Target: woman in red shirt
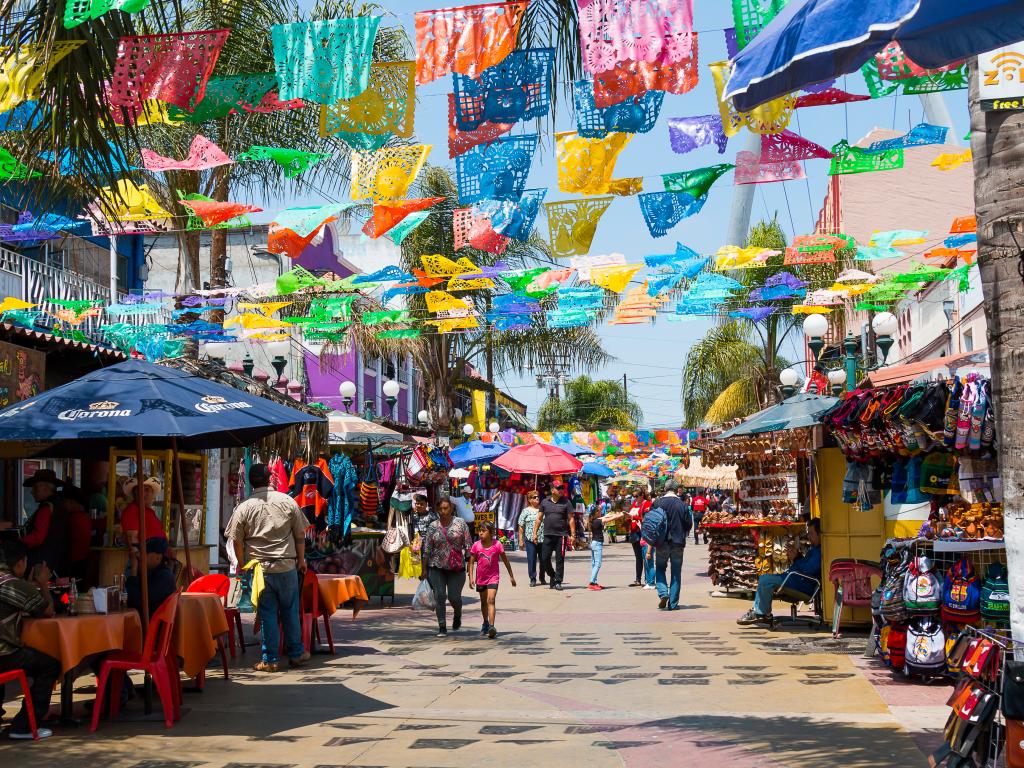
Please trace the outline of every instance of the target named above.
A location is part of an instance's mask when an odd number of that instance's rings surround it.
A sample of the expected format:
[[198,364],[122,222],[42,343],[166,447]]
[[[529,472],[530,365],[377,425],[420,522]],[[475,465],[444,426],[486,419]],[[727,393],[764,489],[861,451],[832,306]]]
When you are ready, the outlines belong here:
[[[151,506],[161,490],[161,485],[156,478],[151,477],[143,482],[143,498],[145,509],[145,538],[157,538],[168,539],[162,521]],[[132,544],[138,544],[140,527],[138,503],[134,500],[137,480],[133,478],[125,482],[123,488],[125,497],[132,500],[121,512],[121,526],[122,530]]]
[[652,508],[649,494],[646,489],[640,489],[634,498],[632,506],[629,511],[630,530],[629,539],[633,549],[636,562],[635,581],[628,586],[634,587],[641,586],[645,568],[645,562],[640,532],[643,516]]

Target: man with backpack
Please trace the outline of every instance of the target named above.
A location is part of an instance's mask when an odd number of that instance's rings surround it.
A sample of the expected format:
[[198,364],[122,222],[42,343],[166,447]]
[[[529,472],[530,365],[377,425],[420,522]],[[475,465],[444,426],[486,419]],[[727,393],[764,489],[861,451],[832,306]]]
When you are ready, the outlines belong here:
[[[679,485],[674,479],[665,483],[665,493],[655,501],[642,523],[641,531],[643,537],[649,544],[647,556],[649,560],[655,555],[656,583],[659,596],[659,610],[677,610],[681,588],[681,572],[684,549],[690,530],[692,521],[685,504],[676,494]],[[666,579],[668,567],[671,566],[671,582]]]

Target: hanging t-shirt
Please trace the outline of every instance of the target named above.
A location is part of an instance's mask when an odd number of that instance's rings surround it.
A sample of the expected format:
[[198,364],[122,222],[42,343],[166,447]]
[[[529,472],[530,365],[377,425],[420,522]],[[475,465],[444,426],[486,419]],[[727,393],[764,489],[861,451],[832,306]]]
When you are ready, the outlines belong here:
[[290,493],[307,519],[311,523],[318,519],[326,510],[334,488],[333,480],[330,474],[327,461],[321,458],[314,465],[304,464],[298,459],[292,475]]
[[499,581],[499,570],[500,558],[504,551],[503,546],[500,541],[494,540],[489,547],[484,547],[481,541],[477,541],[471,546],[470,554],[476,556],[476,586],[498,585]]

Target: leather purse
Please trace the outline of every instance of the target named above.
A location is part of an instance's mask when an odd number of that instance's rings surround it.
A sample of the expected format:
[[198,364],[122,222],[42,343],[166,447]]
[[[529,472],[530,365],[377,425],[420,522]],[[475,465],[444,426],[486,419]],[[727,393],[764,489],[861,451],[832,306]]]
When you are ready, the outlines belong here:
[[1002,690],[1002,711],[1007,720],[1024,721],[1024,661],[1018,661],[1006,659],[1004,666],[1004,670]]

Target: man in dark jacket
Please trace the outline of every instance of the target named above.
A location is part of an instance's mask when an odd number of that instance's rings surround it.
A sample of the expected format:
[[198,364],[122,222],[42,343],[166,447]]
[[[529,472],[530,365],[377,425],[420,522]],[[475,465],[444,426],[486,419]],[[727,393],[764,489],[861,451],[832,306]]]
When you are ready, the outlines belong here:
[[[667,538],[654,552],[648,547],[648,560],[655,554],[656,580],[660,610],[677,610],[681,587],[681,570],[685,545],[692,525],[692,519],[683,500],[677,496],[678,484],[675,480],[668,480],[665,485],[665,493],[652,504],[652,509],[661,509],[665,514],[667,525]],[[671,582],[666,576],[671,565]]]

